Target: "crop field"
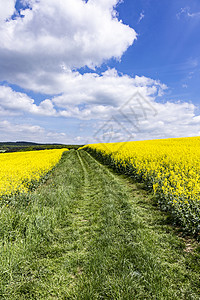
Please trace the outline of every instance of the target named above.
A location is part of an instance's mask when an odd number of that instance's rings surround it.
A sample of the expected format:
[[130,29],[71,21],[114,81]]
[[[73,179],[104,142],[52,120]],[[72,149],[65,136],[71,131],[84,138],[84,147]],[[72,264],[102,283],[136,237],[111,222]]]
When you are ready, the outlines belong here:
[[4,153],[0,154],[0,197],[4,196],[11,195],[18,193],[26,193],[34,182],[37,182],[56,165],[59,161],[64,151],[68,150],[66,149],[52,150],[35,151],[15,153]]
[[[198,149],[199,138],[194,139],[142,142],[125,144],[116,152],[117,145],[91,145],[83,149],[67,151],[63,149],[0,154],[0,182],[1,190],[0,213],[0,299],[13,300],[39,299],[122,300],[159,300],[200,300],[199,276],[200,272],[200,248],[198,240],[194,235],[187,235],[172,224],[167,212],[162,211],[155,205],[152,191],[143,188],[149,184],[160,197],[161,201],[179,213],[181,205],[185,214],[187,205],[192,201],[194,207],[198,208],[198,193],[190,195],[173,193],[168,201],[169,190],[164,188],[171,184],[170,177],[173,171],[175,180],[179,169],[183,168],[181,153],[185,155],[185,170],[183,180],[187,183],[186,177],[188,170],[198,171]],[[137,178],[138,182],[145,179],[145,183],[136,183],[130,177],[116,172],[104,164],[105,163]],[[33,189],[29,187],[39,180]],[[45,180],[40,180],[46,173]],[[192,173],[190,178],[197,178]],[[95,156],[102,159],[98,161]]]
[[194,137],[190,138],[185,138],[160,140],[156,140],[122,143],[98,144],[88,145],[82,148],[92,151],[97,156],[99,156],[111,166],[115,167],[118,170],[133,177],[139,181],[144,181],[146,185],[153,189],[154,193],[157,197],[159,203],[163,209],[170,210],[173,214],[175,218],[179,220],[186,229],[194,233],[200,233],[200,137]]

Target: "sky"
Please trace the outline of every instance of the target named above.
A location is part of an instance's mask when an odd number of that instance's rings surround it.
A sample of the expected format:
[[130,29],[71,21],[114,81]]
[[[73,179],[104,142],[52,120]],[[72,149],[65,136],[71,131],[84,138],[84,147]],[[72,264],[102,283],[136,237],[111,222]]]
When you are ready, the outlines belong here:
[[83,144],[101,142],[111,142],[196,136],[200,135],[200,0],[87,0],[0,0],[0,141],[29,141],[43,143]]

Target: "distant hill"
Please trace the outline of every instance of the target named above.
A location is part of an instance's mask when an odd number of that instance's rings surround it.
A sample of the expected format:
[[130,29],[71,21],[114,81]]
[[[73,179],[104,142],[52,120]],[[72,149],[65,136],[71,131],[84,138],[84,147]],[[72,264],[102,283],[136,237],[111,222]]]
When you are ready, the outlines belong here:
[[65,148],[65,147],[69,149],[77,149],[83,145],[75,145],[57,144],[59,143],[51,144],[42,144],[38,143],[21,141],[16,141],[18,142],[0,142],[0,152],[8,153],[9,152],[29,151],[41,150],[50,149],[56,149]]
[[33,145],[37,145],[37,143],[29,142],[18,141],[16,142],[0,142],[0,147],[3,146],[27,146],[31,145],[29,146]]

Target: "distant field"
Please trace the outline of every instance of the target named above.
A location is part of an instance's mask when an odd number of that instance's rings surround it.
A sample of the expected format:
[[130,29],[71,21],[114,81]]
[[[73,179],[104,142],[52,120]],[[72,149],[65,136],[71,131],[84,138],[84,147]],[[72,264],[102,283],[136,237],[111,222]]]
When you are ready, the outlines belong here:
[[73,149],[77,149],[82,146],[80,145],[74,145],[56,144],[39,144],[27,142],[4,142],[6,143],[0,142],[0,153],[18,152],[27,151],[43,150],[48,149],[60,149],[64,148]]
[[44,150],[38,151],[20,152],[12,153],[4,153],[0,154],[0,197],[5,196],[9,196],[14,195],[17,193],[24,193],[28,192],[31,187],[35,184],[56,165],[59,161],[63,153],[69,149],[63,149]]
[[169,210],[173,215],[175,220],[179,222],[184,228],[193,233],[200,234],[200,137],[193,137],[191,138],[186,138],[144,141],[123,143],[95,144],[82,147],[105,163],[122,173],[127,174],[132,177],[137,181],[141,182],[145,182],[146,187],[152,189],[159,205],[165,210]]

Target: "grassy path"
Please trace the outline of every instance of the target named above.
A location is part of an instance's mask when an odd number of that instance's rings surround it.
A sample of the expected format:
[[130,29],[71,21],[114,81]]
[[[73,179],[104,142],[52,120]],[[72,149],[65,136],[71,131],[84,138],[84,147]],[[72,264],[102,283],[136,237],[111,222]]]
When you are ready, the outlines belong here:
[[166,224],[165,215],[153,208],[149,203],[148,194],[142,191],[122,177],[115,175],[85,152],[72,150],[64,154],[63,159],[54,171],[45,185],[43,185],[28,198],[15,200],[8,206],[1,207],[0,220],[1,224],[0,235],[1,240],[0,249],[0,299],[9,299],[119,299],[123,300],[130,299],[200,299],[199,275],[200,271],[199,261],[200,255],[198,251],[192,253],[185,251],[183,242],[175,236],[171,227]]

